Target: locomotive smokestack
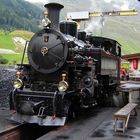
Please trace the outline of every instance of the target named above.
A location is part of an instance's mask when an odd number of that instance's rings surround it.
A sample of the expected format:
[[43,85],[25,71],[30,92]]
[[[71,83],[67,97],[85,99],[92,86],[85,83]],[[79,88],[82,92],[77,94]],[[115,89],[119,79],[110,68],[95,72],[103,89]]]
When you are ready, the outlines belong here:
[[48,17],[51,22],[51,28],[53,28],[59,30],[59,17],[60,13],[59,15],[61,9],[65,6],[62,5],[57,3],[51,3],[44,5],[45,9],[46,7],[48,11]]

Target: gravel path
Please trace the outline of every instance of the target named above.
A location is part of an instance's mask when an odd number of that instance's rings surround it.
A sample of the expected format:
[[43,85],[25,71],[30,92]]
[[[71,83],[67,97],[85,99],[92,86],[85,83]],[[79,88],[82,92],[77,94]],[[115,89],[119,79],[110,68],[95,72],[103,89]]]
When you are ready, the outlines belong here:
[[0,108],[8,108],[9,106],[8,97],[9,93],[12,89],[13,88],[12,84],[13,78],[14,80],[15,74],[14,67],[10,66],[0,66]]

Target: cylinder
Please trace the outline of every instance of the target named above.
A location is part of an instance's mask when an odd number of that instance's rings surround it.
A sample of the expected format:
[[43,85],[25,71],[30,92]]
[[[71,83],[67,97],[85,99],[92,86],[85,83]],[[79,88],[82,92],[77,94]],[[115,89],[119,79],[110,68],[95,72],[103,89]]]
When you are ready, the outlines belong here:
[[67,34],[73,36],[73,37],[77,37],[77,23],[75,21],[69,20],[64,20],[66,21],[61,21],[60,24],[60,30],[63,34]]
[[51,28],[58,30],[59,30],[59,21],[60,11],[64,6],[60,4],[56,3],[49,3],[43,6],[46,8],[47,8],[48,13],[48,17],[51,22]]

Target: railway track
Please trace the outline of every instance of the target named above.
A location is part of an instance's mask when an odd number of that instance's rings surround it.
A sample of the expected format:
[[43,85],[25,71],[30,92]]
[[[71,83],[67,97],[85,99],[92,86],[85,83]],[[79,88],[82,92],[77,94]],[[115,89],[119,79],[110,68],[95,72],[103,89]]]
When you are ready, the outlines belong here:
[[24,133],[24,129],[23,125],[17,125],[17,126],[9,128],[9,129],[4,130],[1,132],[0,133],[0,140],[21,140],[25,137],[23,131]]
[[51,131],[53,131],[51,130],[55,128],[53,128],[41,126],[39,126],[35,124],[19,124],[15,126],[4,130],[0,132],[0,140],[34,140],[41,137],[42,136],[47,133]]

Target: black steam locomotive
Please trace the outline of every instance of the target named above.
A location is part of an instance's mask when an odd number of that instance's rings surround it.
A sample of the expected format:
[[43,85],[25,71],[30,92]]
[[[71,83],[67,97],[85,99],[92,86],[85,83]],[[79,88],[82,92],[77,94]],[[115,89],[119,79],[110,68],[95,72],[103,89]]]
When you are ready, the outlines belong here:
[[114,93],[116,92],[116,88],[119,83],[120,78],[120,62],[121,50],[120,45],[117,41],[107,38],[89,35],[81,31],[77,32],[77,25],[75,21],[69,20],[63,21],[59,23],[59,13],[63,6],[59,4],[55,3],[51,3],[44,5],[48,10],[48,24],[41,30],[36,33],[35,34],[30,41],[27,50],[29,64],[20,64],[16,76],[17,78],[14,82],[14,90],[10,94],[10,109],[15,111],[13,112],[12,119],[21,123],[25,122],[32,123],[37,123],[40,125],[53,126],[64,125],[67,117],[72,117],[73,115],[78,113],[81,108],[88,108],[97,105],[97,104],[102,105],[113,104],[112,98]]

